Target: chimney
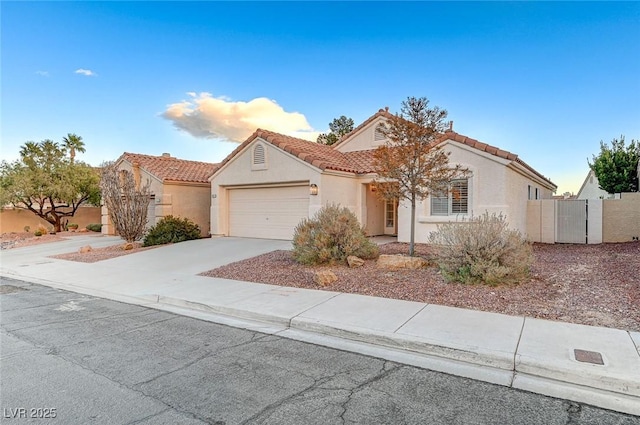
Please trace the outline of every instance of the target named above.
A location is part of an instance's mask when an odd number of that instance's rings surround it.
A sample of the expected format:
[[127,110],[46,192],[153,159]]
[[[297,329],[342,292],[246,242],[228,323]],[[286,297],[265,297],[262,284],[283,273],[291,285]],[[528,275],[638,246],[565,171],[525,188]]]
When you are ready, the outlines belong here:
[[140,165],[138,161],[136,161],[132,163],[133,169],[133,177],[135,184],[136,189],[140,189]]
[[453,121],[451,121],[453,120],[449,121],[449,127],[448,131],[453,132]]
[[171,158],[171,157],[170,153],[162,153],[162,158]]
[[388,112],[389,111],[389,107],[387,106],[385,106],[385,112]]

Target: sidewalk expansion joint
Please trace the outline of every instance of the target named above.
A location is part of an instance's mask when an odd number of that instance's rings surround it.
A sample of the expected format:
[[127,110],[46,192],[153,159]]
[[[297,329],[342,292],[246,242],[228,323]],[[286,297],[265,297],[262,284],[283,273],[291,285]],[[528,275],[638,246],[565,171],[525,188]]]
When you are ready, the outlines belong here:
[[636,350],[636,352],[640,358],[640,345],[636,344],[636,342],[631,335],[631,333],[630,331],[626,331],[626,332],[630,339],[632,343]]
[[527,318],[523,316],[522,324],[519,335],[517,343],[514,351],[513,362],[513,373],[511,378],[510,387],[513,387],[513,385],[516,375],[516,365],[519,347],[522,337]]
[[341,295],[341,293],[337,293],[337,294],[325,300],[306,309],[300,312],[294,316],[288,319],[287,323],[286,325],[288,329],[292,329],[292,321],[296,318],[310,310],[319,306],[327,302],[340,295]]
[[405,325],[420,313],[427,307],[429,306],[429,304],[425,304],[424,306],[409,318],[399,326],[395,329],[393,331],[394,334]]

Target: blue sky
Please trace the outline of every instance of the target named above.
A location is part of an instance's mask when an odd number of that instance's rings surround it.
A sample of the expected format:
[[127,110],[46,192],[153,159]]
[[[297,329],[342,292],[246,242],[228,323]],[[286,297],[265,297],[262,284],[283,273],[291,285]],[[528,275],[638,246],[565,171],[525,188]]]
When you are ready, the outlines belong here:
[[258,126],[313,139],[334,118],[346,114],[358,124],[386,105],[395,113],[406,96],[427,96],[432,104],[447,109],[457,132],[515,153],[559,186],[558,192],[577,192],[588,170],[587,159],[599,151],[599,143],[624,134],[628,140],[640,138],[640,2],[587,2],[466,3],[270,2],[1,2],[1,117],[2,159],[16,159],[20,144],[49,138],[58,141],[69,132],[83,136],[88,151],[81,158],[94,165],[116,158],[125,151],[158,155],[166,151],[179,158],[219,162]]

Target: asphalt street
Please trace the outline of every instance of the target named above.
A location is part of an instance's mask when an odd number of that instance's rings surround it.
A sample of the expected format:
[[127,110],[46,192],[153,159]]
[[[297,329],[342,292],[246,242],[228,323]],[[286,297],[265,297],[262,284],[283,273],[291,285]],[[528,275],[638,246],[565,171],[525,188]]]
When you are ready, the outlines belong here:
[[412,367],[378,359],[154,310],[3,278],[0,282],[0,422],[8,424],[38,423],[83,424],[460,424],[640,424],[640,418],[576,403]]

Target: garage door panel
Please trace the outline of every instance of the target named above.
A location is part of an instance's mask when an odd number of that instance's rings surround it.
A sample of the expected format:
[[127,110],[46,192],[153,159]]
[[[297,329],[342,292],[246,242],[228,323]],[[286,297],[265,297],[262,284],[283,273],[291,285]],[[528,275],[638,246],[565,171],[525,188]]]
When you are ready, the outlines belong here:
[[308,217],[309,202],[308,186],[304,186],[294,186],[259,188],[233,189],[229,191],[229,235],[234,236],[292,240],[294,227],[304,218]]

